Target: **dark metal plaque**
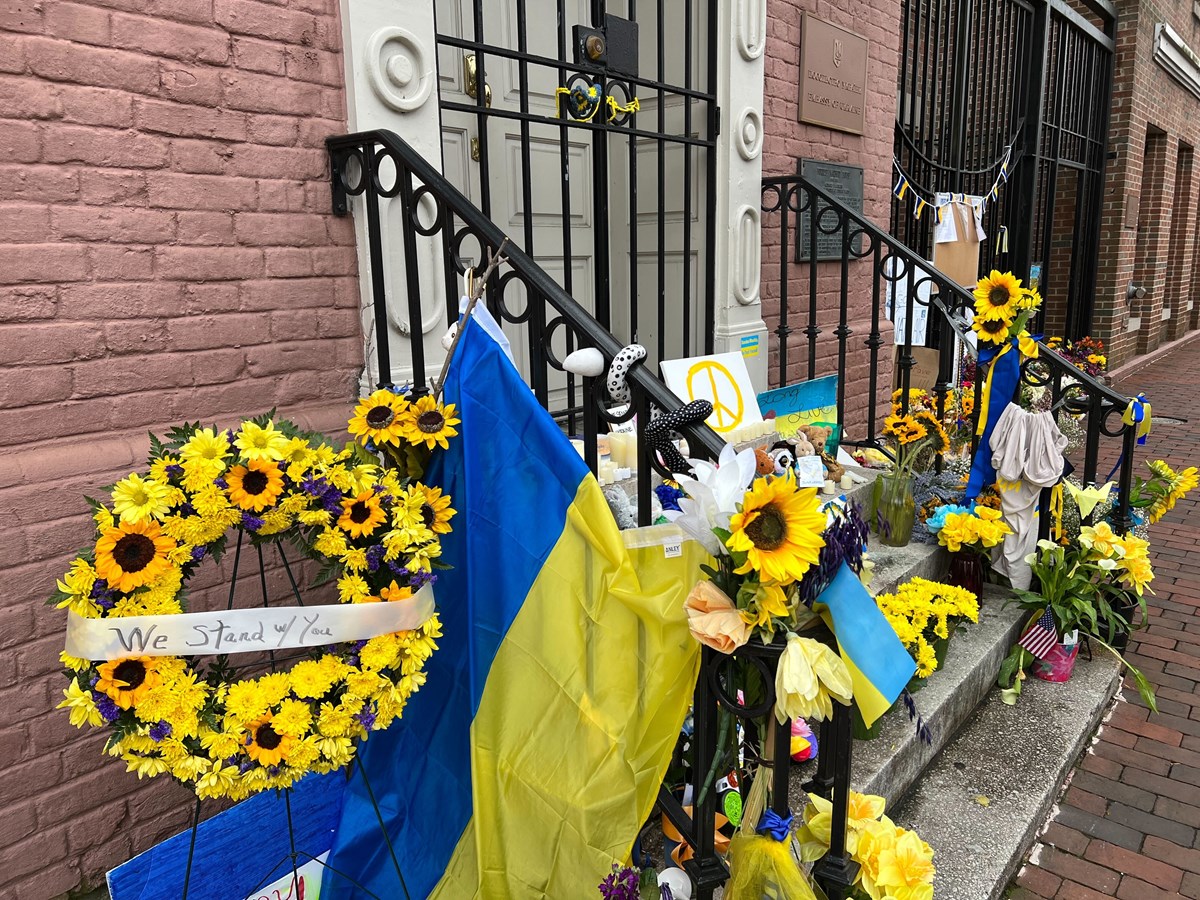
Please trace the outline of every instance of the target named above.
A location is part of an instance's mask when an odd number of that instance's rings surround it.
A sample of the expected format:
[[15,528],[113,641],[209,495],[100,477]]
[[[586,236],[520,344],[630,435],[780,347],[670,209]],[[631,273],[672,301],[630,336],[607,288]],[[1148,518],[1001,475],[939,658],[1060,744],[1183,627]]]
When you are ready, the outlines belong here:
[[[805,179],[855,212],[861,214],[864,207],[863,167],[828,162],[823,160],[799,159],[797,163],[797,172]],[[816,243],[817,261],[841,260],[842,256],[842,230],[838,229],[832,234],[826,234],[818,227]],[[795,230],[796,238],[795,261],[808,262],[811,243],[809,234],[810,212],[806,210],[798,214],[799,222]],[[818,203],[818,221],[826,228],[832,227],[834,220],[832,214],[827,214],[821,220],[821,210],[829,207]],[[861,252],[861,234],[853,240],[853,252]],[[854,223],[847,223],[852,229]]]

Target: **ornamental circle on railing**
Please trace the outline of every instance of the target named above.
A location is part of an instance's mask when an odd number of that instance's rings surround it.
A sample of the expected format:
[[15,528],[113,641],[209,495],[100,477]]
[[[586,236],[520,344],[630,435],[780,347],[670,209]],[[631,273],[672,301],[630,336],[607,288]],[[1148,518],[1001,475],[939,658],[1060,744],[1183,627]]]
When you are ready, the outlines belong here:
[[[488,251],[495,249],[480,235],[467,224],[455,232],[450,242],[450,250],[454,266],[457,272],[465,275],[467,271],[477,265],[476,260],[485,260]],[[469,238],[474,239],[478,247],[478,254],[470,259],[464,257],[462,250],[464,242]]]
[[[414,192],[412,206],[408,213],[409,221],[416,232],[427,237],[435,235],[441,230],[443,223],[441,204],[439,199],[429,186],[421,184]],[[432,225],[424,226],[421,221],[420,216],[422,211],[426,211],[431,208]]]
[[[606,85],[607,93],[618,107],[627,107],[636,95],[629,83],[625,81],[609,81]],[[620,127],[625,125],[630,121],[633,111],[626,109],[616,115],[609,124]],[[599,114],[607,121],[609,111],[606,104]]]
[[[1103,434],[1110,437],[1122,437],[1130,427],[1122,420],[1125,410],[1111,403],[1106,398],[1100,397],[1099,402],[1100,406],[1099,431]],[[1117,425],[1111,428],[1110,423],[1115,415]]]
[[546,323],[541,339],[543,354],[546,362],[553,368],[564,373],[566,370],[561,360],[566,356],[565,352],[561,357],[554,351],[552,342],[555,334],[560,327],[565,329],[564,345],[569,348],[572,339],[577,341],[579,337],[571,323],[562,315],[558,315]]
[[[522,324],[529,321],[533,306],[532,300],[533,296],[531,287],[522,274],[511,269],[498,277],[495,296],[501,318],[513,324]],[[508,286],[514,281],[518,281],[523,289],[525,301],[523,310],[519,312],[513,312],[509,302],[514,293],[508,291]]]
[[[761,718],[771,714],[775,704],[774,686],[776,669],[782,645],[761,645],[753,647],[748,643],[731,655],[720,654],[709,667],[707,674],[711,691],[719,704],[738,718],[749,719]],[[744,705],[744,697],[741,702],[736,693],[731,695],[726,689],[723,678],[727,671],[735,662],[748,663],[757,671],[763,682],[763,701],[754,705]]]
[[340,184],[347,194],[354,196],[362,194],[366,187],[364,156],[360,149],[354,148],[340,153],[335,159],[335,170]]
[[[401,188],[401,180],[403,168],[400,160],[393,150],[385,146],[376,150],[373,157],[372,178],[373,187],[379,196],[390,199],[399,195]],[[384,188],[383,177],[386,171],[383,165],[385,161],[391,163],[391,171],[393,175],[393,182],[390,188]]]

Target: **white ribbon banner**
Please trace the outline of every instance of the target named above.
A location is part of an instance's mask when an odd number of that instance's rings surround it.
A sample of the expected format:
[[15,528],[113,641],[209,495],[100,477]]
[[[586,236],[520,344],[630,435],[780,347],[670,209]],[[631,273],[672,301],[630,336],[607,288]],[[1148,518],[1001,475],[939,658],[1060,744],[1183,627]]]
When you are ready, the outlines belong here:
[[66,654],[89,660],[108,660],[137,656],[192,656],[316,647],[368,639],[379,635],[418,628],[433,615],[435,608],[432,586],[426,584],[415,596],[401,600],[335,605],[278,607],[166,615],[107,618],[84,618],[71,611],[67,623]]

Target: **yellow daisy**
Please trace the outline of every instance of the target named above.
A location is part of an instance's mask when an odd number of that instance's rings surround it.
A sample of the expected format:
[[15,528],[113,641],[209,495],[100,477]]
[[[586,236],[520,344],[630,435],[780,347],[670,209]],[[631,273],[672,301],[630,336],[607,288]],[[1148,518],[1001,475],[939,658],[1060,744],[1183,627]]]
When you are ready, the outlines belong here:
[[244,458],[248,460],[280,460],[288,443],[288,436],[276,430],[272,421],[268,421],[264,428],[251,421],[246,421],[237,435],[235,443]]
[[103,578],[111,588],[126,593],[153,581],[168,570],[171,565],[166,555],[176,546],[174,540],[162,534],[157,523],[151,521],[136,523],[121,523],[115,528],[106,529],[95,546],[95,566],[98,577]]
[[186,463],[203,463],[215,467],[218,473],[224,469],[225,464],[224,459],[230,448],[230,443],[225,432],[216,430],[212,428],[204,428],[196,431],[180,450],[180,458]]
[[387,444],[398,445],[403,433],[406,422],[405,414],[408,408],[407,399],[382,388],[359,402],[348,424],[349,433],[364,445],[369,441],[377,445]]
[[112,490],[113,512],[117,514],[123,523],[136,523],[151,518],[161,520],[169,510],[174,493],[168,484],[133,473],[117,483]]
[[726,544],[731,551],[747,553],[745,562],[734,571],[740,575],[755,569],[765,580],[784,585],[798,579],[818,560],[820,550],[825,544],[822,534],[826,525],[826,516],[821,511],[815,488],[797,489],[794,474],[789,472],[787,476],[771,479],[757,478],[744,497],[741,511],[731,517],[731,535]]
[[282,474],[277,463],[261,458],[250,459],[246,466],[233,466],[227,477],[230,500],[241,509],[257,512],[273,505],[282,493],[283,487]]
[[460,419],[455,416],[455,404],[449,404],[444,407],[431,396],[427,395],[420,398],[410,406],[405,422],[404,437],[413,445],[425,445],[429,450],[439,445],[443,450],[448,448],[448,438],[456,436],[459,432],[451,426],[461,423]]

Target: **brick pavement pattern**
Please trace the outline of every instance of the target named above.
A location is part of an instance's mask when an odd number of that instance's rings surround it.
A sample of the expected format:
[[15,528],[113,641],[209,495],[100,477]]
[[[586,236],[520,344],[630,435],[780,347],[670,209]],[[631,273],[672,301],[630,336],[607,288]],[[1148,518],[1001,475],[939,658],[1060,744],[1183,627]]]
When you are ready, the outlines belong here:
[[[1105,897],[1139,900],[1200,896],[1200,638],[1200,516],[1196,515],[1200,497],[1193,493],[1151,529],[1151,548],[1156,574],[1149,603],[1149,627],[1132,636],[1128,658],[1154,684],[1160,713],[1151,716],[1128,679],[1120,701],[1095,743],[1073,771],[1053,819],[1010,889],[1009,900],[1090,900]],[[1170,416],[1189,420],[1179,425],[1156,423],[1138,460],[1166,459],[1174,468],[1200,463],[1200,342],[1192,341],[1115,386],[1129,395],[1143,390],[1152,403],[1156,418]]]

